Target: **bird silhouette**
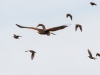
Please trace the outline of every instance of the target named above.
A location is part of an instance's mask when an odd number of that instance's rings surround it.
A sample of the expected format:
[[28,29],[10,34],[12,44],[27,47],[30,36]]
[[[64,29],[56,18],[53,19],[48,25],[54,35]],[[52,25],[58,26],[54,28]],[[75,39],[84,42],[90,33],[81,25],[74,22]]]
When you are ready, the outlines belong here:
[[79,29],[80,27],[81,33],[82,31],[82,26],[80,24],[76,24],[75,29],[76,32],[78,27]]
[[[37,24],[39,25],[36,27],[28,27],[23,26],[16,24],[19,28],[26,28],[30,29],[37,30],[39,34],[43,34],[49,36],[50,34],[57,35],[53,33],[50,33],[50,31],[55,31],[63,29],[69,26],[64,25],[55,27],[54,27],[46,29],[44,25],[42,24]],[[42,26],[42,29],[38,28],[37,29],[38,26]]]
[[20,39],[18,38],[23,36],[21,36],[13,34],[15,35],[13,37],[16,39]]
[[31,55],[31,59],[32,61],[36,52],[32,50],[29,50],[24,52],[28,52],[28,51],[32,53]]
[[100,54],[98,53],[95,55],[100,57]]
[[88,52],[89,56],[87,56],[91,59],[95,59],[94,60],[98,58],[93,57],[91,52],[88,48]]
[[67,19],[69,16],[72,21],[72,15],[70,14],[68,14],[66,15]]
[[93,2],[90,2],[91,5],[93,6],[93,5],[97,6],[98,5]]

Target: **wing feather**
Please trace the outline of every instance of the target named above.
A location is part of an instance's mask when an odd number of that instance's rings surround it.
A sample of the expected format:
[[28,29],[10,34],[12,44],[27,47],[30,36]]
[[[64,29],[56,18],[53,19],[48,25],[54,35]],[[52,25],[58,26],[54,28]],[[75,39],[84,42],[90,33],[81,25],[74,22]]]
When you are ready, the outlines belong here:
[[75,31],[77,31],[78,25],[75,26]]
[[92,54],[90,50],[88,48],[88,52],[91,57],[92,57]]
[[65,25],[61,25],[63,26],[54,27],[46,29],[45,31],[55,31],[63,29],[66,27],[69,27]]
[[31,59],[32,61],[34,57],[34,53],[32,53],[31,55]]
[[82,33],[82,26],[79,26],[79,27]]
[[27,27],[16,24],[19,28],[26,28],[31,29],[38,30],[38,28],[32,27]]

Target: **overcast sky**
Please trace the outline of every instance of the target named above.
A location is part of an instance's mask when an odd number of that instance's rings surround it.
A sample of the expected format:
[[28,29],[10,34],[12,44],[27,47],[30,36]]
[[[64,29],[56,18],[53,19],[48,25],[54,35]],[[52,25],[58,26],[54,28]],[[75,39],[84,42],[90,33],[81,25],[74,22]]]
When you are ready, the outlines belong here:
[[[100,53],[100,0],[0,0],[0,75],[99,75],[100,73],[99,66],[100,68],[100,59],[98,56],[96,60],[90,59],[88,58],[88,54],[87,49],[90,49],[94,57],[96,57],[96,53]],[[44,24],[47,28],[58,26],[66,24],[71,24],[70,26],[65,28],[65,29],[54,32],[54,33],[58,35],[53,35],[51,34],[50,36],[37,34],[37,31],[33,30],[25,29],[18,28],[15,24],[19,24],[25,26],[31,26],[35,27],[40,23]],[[31,49],[37,52],[36,53],[35,56],[33,60],[31,60],[31,54],[30,52],[26,52],[24,51],[29,50]],[[82,32],[78,29],[75,33],[75,24],[81,24],[83,28],[83,32]],[[66,16],[67,12],[73,15],[73,19],[71,22],[70,18],[66,18]],[[14,39],[12,34],[21,35],[20,39]],[[90,3],[91,1],[95,2],[98,6],[91,6]]]

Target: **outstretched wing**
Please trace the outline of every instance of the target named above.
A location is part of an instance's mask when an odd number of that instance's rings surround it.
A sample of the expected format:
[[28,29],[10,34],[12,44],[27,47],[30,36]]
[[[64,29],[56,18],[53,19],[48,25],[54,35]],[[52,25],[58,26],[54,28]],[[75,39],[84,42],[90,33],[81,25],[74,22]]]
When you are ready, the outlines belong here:
[[92,54],[90,50],[88,48],[88,52],[91,57],[92,57]]
[[79,27],[82,33],[82,26],[80,25]]
[[66,27],[69,27],[65,25],[61,25],[63,26],[54,27],[46,29],[45,31],[55,31],[63,29]]
[[38,30],[38,28],[32,27],[27,27],[16,24],[19,28],[26,28],[31,29]]
[[35,53],[32,53],[31,56],[31,60],[33,60],[34,56]]

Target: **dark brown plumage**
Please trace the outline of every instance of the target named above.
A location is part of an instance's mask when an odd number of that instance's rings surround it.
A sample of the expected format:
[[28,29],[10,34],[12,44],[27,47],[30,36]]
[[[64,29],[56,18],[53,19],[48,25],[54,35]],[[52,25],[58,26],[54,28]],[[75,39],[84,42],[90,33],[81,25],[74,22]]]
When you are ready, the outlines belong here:
[[32,53],[31,55],[31,59],[32,61],[36,52],[32,50],[29,50],[24,52],[28,52],[28,51]]
[[88,52],[89,56],[87,56],[91,59],[95,59],[94,60],[98,58],[93,57],[91,52],[88,48]]
[[95,55],[100,57],[100,54],[98,53]]
[[39,34],[45,34],[49,36],[51,34],[56,35],[54,33],[50,33],[50,31],[55,31],[63,29],[66,27],[69,27],[65,25],[54,27],[46,29],[44,25],[42,24],[38,24],[38,26],[36,27],[41,26],[42,26],[43,29],[36,28],[34,27],[27,27],[16,24],[19,28],[25,28],[37,30]]
[[21,36],[13,34],[15,35],[13,37],[16,39],[20,39],[18,38],[23,36]]
[[75,29],[76,32],[78,27],[79,29],[80,27],[81,33],[82,31],[82,26],[80,24],[76,24]]
[[90,2],[91,5],[93,6],[93,5],[97,6],[98,5],[93,2]]
[[72,15],[70,14],[68,14],[66,15],[67,19],[69,16],[72,21]]

